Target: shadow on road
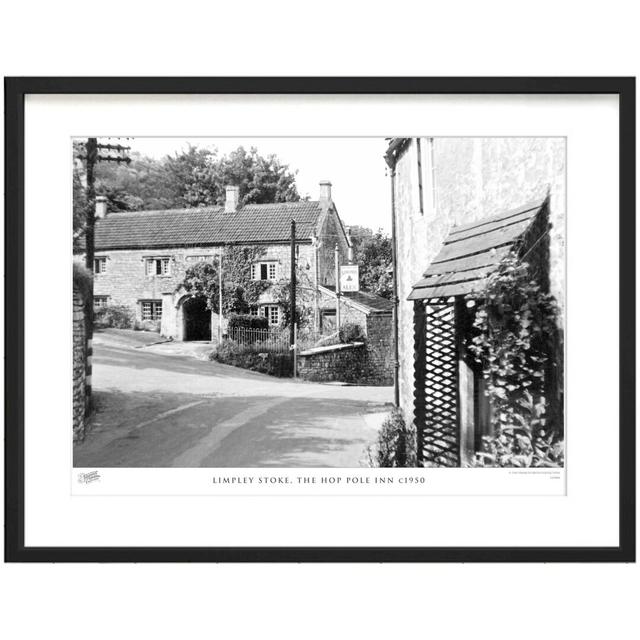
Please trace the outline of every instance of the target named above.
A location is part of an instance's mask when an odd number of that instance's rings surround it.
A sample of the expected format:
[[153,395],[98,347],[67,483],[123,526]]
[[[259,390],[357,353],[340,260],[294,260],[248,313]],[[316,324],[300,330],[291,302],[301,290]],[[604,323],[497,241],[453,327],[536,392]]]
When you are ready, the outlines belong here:
[[[147,351],[143,348],[136,349],[126,346],[118,346],[112,344],[95,352],[94,363],[121,367],[141,371],[149,369],[158,369],[163,363],[167,363],[173,373],[196,374],[202,376],[224,378],[232,377],[253,380],[264,380],[266,374],[259,373],[233,366],[206,360],[197,360],[187,355],[165,355]],[[292,382],[292,378],[283,378],[267,377],[273,384]]]
[[[95,409],[85,441],[74,447],[74,467],[172,467],[176,466],[215,467],[358,467],[366,447],[375,437],[375,432],[362,417],[363,412],[388,411],[385,405],[370,406],[354,400],[280,396],[276,395],[247,397],[158,392],[126,392],[119,390],[101,390],[95,394]],[[251,417],[243,422],[242,417],[248,410]],[[177,463],[185,460],[186,451],[191,464]]]

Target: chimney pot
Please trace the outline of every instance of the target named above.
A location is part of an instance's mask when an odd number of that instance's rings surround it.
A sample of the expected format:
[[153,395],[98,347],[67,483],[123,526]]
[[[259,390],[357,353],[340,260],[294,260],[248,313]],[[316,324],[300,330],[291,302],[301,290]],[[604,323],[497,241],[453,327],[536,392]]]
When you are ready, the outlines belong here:
[[107,198],[104,196],[97,196],[95,204],[95,217],[99,219],[105,218],[107,214]]
[[332,184],[329,180],[324,180],[319,183],[320,185],[320,201],[331,201],[331,190]]
[[345,230],[347,239],[348,247],[348,260],[349,264],[353,264],[353,245],[351,237],[351,231],[350,227],[346,227]]
[[234,185],[226,186],[225,213],[231,213],[236,211],[239,207],[239,187]]

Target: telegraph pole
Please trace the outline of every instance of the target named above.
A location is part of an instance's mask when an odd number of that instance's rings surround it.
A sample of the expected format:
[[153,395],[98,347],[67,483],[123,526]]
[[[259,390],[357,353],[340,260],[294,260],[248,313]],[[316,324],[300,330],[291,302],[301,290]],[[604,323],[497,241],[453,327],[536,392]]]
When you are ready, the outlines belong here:
[[88,138],[85,146],[86,150],[86,207],[85,216],[86,220],[85,229],[85,265],[91,274],[94,270],[95,240],[95,180],[94,171],[97,160],[97,138]]
[[341,323],[340,312],[340,261],[339,248],[336,242],[334,253],[335,265],[335,281],[336,303],[336,331],[339,332]]
[[222,320],[223,288],[222,265],[223,256],[222,248],[219,253],[218,274],[219,298],[218,305],[219,303],[218,324],[218,345],[221,345],[222,341]]
[[[98,162],[112,162],[129,164],[131,160],[127,153],[131,148],[120,145],[99,144],[96,137],[89,137],[85,144],[85,154],[78,157],[86,162],[86,198],[85,221],[85,266],[93,276],[94,270],[95,244],[95,211],[96,205],[95,182],[95,167]],[[85,410],[87,414],[90,407],[90,399],[92,391],[92,348],[93,326],[93,278],[92,276],[90,293],[85,303],[85,334],[86,340],[85,353],[86,357],[85,374]]]
[[295,220],[291,219],[291,241],[290,239],[291,254],[290,283],[290,347],[294,349],[295,343],[296,303],[296,261],[295,248],[296,226]]

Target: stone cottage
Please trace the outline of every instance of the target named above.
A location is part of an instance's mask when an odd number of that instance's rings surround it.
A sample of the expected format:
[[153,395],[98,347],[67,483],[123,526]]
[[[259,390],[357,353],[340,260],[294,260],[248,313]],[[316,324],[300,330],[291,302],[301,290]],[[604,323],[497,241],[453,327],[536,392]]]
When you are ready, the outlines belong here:
[[[433,460],[434,452],[444,454],[437,459],[444,466],[459,466],[469,463],[483,433],[482,381],[470,374],[460,357],[459,342],[444,345],[449,334],[453,337],[463,312],[460,300],[483,280],[499,262],[498,257],[512,246],[529,246],[542,264],[535,268],[545,273],[545,285],[564,311],[565,191],[565,139],[559,138],[391,138],[387,154],[392,184],[396,268],[398,353],[397,401],[406,419],[417,424],[419,453],[423,460]],[[560,341],[555,360],[556,405],[562,407],[562,349]],[[557,331],[562,336],[562,313]],[[450,382],[440,375],[450,371]],[[431,349],[428,363],[425,351]]]
[[[335,256],[336,246],[341,264],[346,263],[350,242],[331,195],[331,182],[322,181],[318,200],[267,204],[241,204],[238,187],[227,186],[225,205],[182,210],[106,213],[106,202],[98,202],[95,236],[94,285],[94,306],[123,305],[132,309],[137,320],[159,322],[162,335],[179,340],[217,340],[219,323],[224,330],[224,321],[207,309],[204,298],[194,298],[181,288],[186,269],[198,261],[217,261],[221,255],[224,275],[224,249],[229,246],[254,246],[262,249],[259,261],[252,265],[252,278],[274,283],[289,276],[291,263],[290,240],[291,219],[296,221],[296,263],[311,284],[314,294],[305,298],[315,322],[319,324],[320,286],[335,286]],[[266,288],[252,312],[265,316],[273,326],[280,324],[283,316],[270,288]]]

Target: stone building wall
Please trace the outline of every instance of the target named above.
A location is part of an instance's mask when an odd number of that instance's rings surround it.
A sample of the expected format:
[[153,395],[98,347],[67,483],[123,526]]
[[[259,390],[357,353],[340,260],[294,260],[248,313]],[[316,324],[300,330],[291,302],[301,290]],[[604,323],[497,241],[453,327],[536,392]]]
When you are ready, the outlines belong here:
[[84,438],[85,428],[85,369],[86,365],[85,344],[85,326],[84,299],[80,291],[74,285],[73,296],[73,390],[73,441],[80,441]]
[[[219,251],[217,247],[191,247],[159,250],[124,250],[96,251],[96,258],[106,257],[106,272],[94,275],[94,296],[109,296],[109,303],[128,306],[136,310],[136,318],[140,318],[140,300],[161,300],[164,294],[173,294],[183,280],[187,268],[197,263],[201,257],[214,262]],[[290,277],[290,245],[266,245],[264,255],[260,257],[260,261],[274,261],[278,263],[277,279]],[[145,259],[169,257],[171,266],[169,275],[145,275]],[[315,252],[309,243],[299,245],[299,265],[311,273],[314,268]],[[272,299],[265,293],[263,302],[268,302]]]
[[[106,272],[94,275],[94,296],[108,296],[108,304],[123,305],[132,309],[137,320],[141,320],[141,300],[155,300],[162,301],[162,335],[182,339],[182,326],[181,305],[185,292],[179,289],[187,268],[195,264],[203,258],[209,261],[217,261],[218,247],[192,247],[161,250],[116,250],[96,252],[96,257],[106,257]],[[264,253],[260,256],[259,261],[274,261],[278,263],[276,280],[290,277],[291,253],[290,244],[264,245]],[[298,264],[305,278],[312,283],[315,276],[315,248],[309,242],[298,244]],[[167,256],[170,260],[170,273],[166,275],[145,275],[145,263],[147,258],[160,258]],[[272,291],[268,288],[259,298],[259,304],[268,304],[275,301]],[[217,336],[218,314],[212,314],[212,336]]]
[[550,234],[551,290],[563,311],[565,294],[565,215],[566,211],[565,172],[565,138],[436,138],[421,140],[421,166],[423,174],[423,204],[421,212],[418,191],[418,151],[416,141],[412,140],[399,158],[396,167],[396,236],[398,261],[399,375],[400,405],[408,419],[413,419],[413,364],[414,360],[413,303],[406,301],[412,287],[433,259],[452,226],[472,222],[537,199],[542,200],[550,189],[550,220],[552,227]]
[[340,264],[346,264],[348,255],[348,243],[341,223],[334,205],[328,209],[319,234],[318,261],[318,283],[321,285],[335,286],[336,281],[335,266],[335,247],[337,243],[340,257]]

